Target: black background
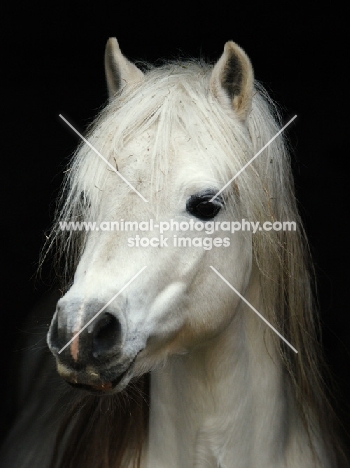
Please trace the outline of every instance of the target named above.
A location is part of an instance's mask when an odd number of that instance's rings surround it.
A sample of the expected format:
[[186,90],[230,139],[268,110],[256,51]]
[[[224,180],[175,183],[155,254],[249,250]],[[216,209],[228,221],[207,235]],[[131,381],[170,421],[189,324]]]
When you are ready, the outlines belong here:
[[[349,60],[346,15],[338,3],[304,2],[268,2],[156,3],[130,1],[126,3],[110,2],[76,2],[69,5],[62,2],[39,2],[13,3],[3,16],[6,39],[2,46],[3,75],[5,83],[2,89],[2,165],[1,175],[2,199],[3,269],[2,355],[6,360],[3,372],[14,373],[10,358],[16,351],[15,339],[22,329],[22,320],[50,286],[46,268],[42,279],[34,280],[40,250],[53,217],[54,201],[70,156],[79,140],[57,116],[60,112],[82,132],[107,99],[103,67],[104,46],[108,37],[116,35],[123,53],[129,58],[153,62],[160,58],[201,56],[213,61],[221,55],[225,41],[232,39],[245,49],[253,64],[256,78],[262,82],[281,106],[284,122],[297,113],[298,118],[287,131],[293,150],[293,165],[298,200],[310,242],[316,269],[326,357],[339,389],[335,396],[340,416],[345,425],[349,425],[349,410],[346,406],[350,388],[349,364],[350,360],[349,332],[350,322],[348,302],[349,278],[348,272],[349,252],[347,169],[349,134],[347,93],[349,80],[345,70]],[[13,389],[6,385],[7,395],[5,416],[9,417],[12,411],[9,401]]]

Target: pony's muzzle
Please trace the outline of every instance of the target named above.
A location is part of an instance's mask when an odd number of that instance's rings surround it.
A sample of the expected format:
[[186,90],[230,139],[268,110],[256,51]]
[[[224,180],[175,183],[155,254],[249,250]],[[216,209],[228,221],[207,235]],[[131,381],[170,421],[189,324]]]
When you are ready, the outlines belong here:
[[50,327],[48,335],[48,345],[57,362],[57,369],[62,378],[72,385],[97,393],[105,393],[114,389],[122,380],[133,364],[133,359],[122,359],[122,326],[116,312],[104,311],[96,316],[96,312],[100,307],[97,303],[83,305],[71,302],[59,305]]

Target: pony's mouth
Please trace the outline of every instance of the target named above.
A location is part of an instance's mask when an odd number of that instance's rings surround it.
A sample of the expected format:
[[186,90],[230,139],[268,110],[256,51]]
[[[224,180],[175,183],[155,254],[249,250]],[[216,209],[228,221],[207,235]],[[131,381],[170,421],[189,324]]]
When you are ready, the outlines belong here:
[[105,394],[109,392],[115,388],[123,379],[129,370],[131,368],[129,367],[121,374],[115,379],[111,381],[104,382],[104,381],[89,384],[85,383],[74,382],[66,380],[69,384],[75,388],[83,389],[95,394]]
[[120,374],[115,378],[110,380],[101,378],[97,380],[89,381],[86,377],[81,379],[76,374],[67,376],[67,375],[62,376],[66,382],[70,385],[75,388],[82,389],[94,394],[105,395],[117,391],[121,391],[125,387],[131,376],[131,371],[134,365],[135,359],[133,359],[128,367]]

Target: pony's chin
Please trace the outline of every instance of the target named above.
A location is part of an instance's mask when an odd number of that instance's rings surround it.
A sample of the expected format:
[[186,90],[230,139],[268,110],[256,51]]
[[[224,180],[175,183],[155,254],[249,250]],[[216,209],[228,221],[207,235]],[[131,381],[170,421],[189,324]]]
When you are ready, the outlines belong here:
[[134,366],[134,362],[132,362],[128,368],[115,378],[110,380],[94,380],[90,381],[86,378],[80,379],[76,375],[71,377],[66,375],[62,377],[68,384],[74,388],[83,390],[95,395],[109,395],[114,394],[120,392],[125,389],[132,377],[132,370]]
[[126,375],[129,369],[115,379],[111,381],[105,382],[84,383],[74,382],[66,380],[68,384],[75,388],[84,390],[95,395],[108,395],[116,393],[122,391],[127,385],[130,379]]

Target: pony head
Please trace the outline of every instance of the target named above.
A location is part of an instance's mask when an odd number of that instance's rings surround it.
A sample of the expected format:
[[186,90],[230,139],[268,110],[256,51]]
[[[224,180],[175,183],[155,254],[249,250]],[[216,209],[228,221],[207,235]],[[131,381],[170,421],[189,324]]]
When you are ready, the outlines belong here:
[[[67,262],[75,265],[74,279],[67,292],[59,301],[48,335],[48,344],[57,361],[58,372],[68,382],[96,392],[116,392],[125,388],[131,379],[150,371],[172,355],[185,353],[222,332],[236,316],[241,301],[209,267],[215,265],[228,282],[244,295],[255,269],[262,270],[273,281],[281,272],[281,239],[273,233],[258,233],[254,240],[250,230],[226,234],[219,226],[241,220],[290,219],[293,209],[288,178],[285,174],[286,156],[281,140],[275,142],[224,191],[218,194],[226,182],[232,178],[277,131],[277,125],[270,112],[263,91],[254,84],[252,66],[244,51],[234,42],[226,43],[223,54],[214,67],[193,61],[167,64],[158,68],[149,68],[145,74],[122,55],[116,39],[110,39],[106,47],[105,64],[110,101],[87,134],[89,144],[82,144],[76,154],[67,179],[63,205],[59,220],[93,222],[100,227],[105,222],[118,224],[118,230],[95,230],[91,232],[61,231],[59,235],[63,241],[60,248],[67,253]],[[121,229],[127,223],[139,223],[133,232]],[[147,232],[141,229],[140,222],[154,222]],[[214,228],[215,241],[207,235],[209,222]],[[200,222],[208,227],[199,231],[194,226]],[[181,226],[188,226],[186,232],[181,232]]]

